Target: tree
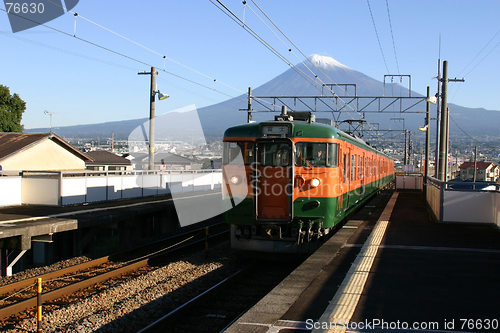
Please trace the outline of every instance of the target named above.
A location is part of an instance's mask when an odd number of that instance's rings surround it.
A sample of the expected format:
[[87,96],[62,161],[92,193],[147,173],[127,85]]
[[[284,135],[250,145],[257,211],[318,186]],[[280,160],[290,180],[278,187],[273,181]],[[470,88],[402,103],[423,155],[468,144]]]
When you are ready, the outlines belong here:
[[8,87],[0,85],[0,132],[22,132],[24,128],[21,124],[22,115],[26,109],[26,103],[16,94],[11,95]]

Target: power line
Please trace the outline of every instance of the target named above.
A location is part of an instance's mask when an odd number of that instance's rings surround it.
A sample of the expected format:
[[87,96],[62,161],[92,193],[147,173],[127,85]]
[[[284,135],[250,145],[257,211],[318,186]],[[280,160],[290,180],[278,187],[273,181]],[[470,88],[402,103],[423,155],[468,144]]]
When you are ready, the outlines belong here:
[[468,137],[472,140],[481,145],[490,148],[496,149],[498,147],[493,147],[483,142],[481,142],[477,140],[473,137],[464,131],[451,116],[451,114],[449,114],[449,117],[458,128]]
[[396,50],[396,49],[393,32],[391,18],[389,8],[388,0],[386,0],[386,4],[388,16],[390,28],[392,40],[394,52],[397,68],[398,74],[400,74],[399,66],[398,61]]
[[389,74],[389,70],[387,64],[383,51],[380,40],[378,34],[376,26],[374,19],[369,1],[370,0],[367,0],[367,2],[370,13],[372,20],[373,25],[376,35],[380,49],[383,59],[388,75]]
[[[308,61],[319,71],[333,83],[338,86],[334,81],[330,78],[307,57],[290,39],[287,35],[284,34],[284,33],[264,11],[258,6],[254,0],[251,1],[255,4],[255,5],[266,17],[282,35],[299,51],[304,58]],[[311,72],[324,86],[324,82],[313,72],[304,64]],[[331,93],[335,96],[335,94],[330,88]],[[288,51],[291,51],[290,47]],[[269,27],[268,28],[272,31]],[[297,58],[300,60],[298,57]]]
[[[459,75],[466,70],[474,61],[486,48],[500,32],[500,30],[498,30],[495,34],[481,50],[467,65],[457,76],[461,76]],[[471,70],[467,74],[471,72],[477,65]],[[497,45],[492,49],[496,48]],[[491,51],[490,52],[491,54]],[[484,58],[483,59],[484,61]],[[478,64],[479,66],[479,63]]]
[[[76,39],[94,46],[115,54],[128,59],[153,68],[153,65],[119,52],[98,44],[91,41],[63,31],[30,19],[21,16],[14,13],[8,13],[30,21],[55,31],[67,36],[72,37]],[[216,89],[186,78],[163,69],[157,69],[166,73],[181,79],[200,86],[213,91],[232,98],[237,98]],[[243,91],[233,88],[241,93],[245,93]],[[6,9],[0,8],[2,10],[6,12]],[[213,79],[214,83],[217,80]],[[183,66],[187,68],[187,66]]]
[[267,48],[280,59],[296,71],[300,75],[311,84],[319,91],[321,91],[314,82],[309,81],[308,79],[315,80],[311,78],[301,70],[294,65],[260,36],[254,31],[226,6],[219,0],[215,0],[220,4],[218,5],[212,0],[210,2],[235,22]]
[[500,46],[500,42],[498,43],[480,60],[478,64],[472,68],[469,72],[468,72],[463,76],[468,76],[468,74],[469,74],[485,60],[495,49],[499,44]]
[[[319,71],[328,79],[338,87],[338,84],[329,77],[314,63],[302,52],[274,22],[257,4],[254,0],[251,0],[254,4],[274,26],[301,54],[306,59]],[[368,122],[363,114],[360,113],[351,106],[346,103],[340,97],[339,99],[347,105],[354,111],[362,117],[370,127],[374,128],[373,125]],[[325,84],[304,62],[304,65],[325,87]],[[354,121],[354,118],[348,111],[344,111],[351,117]],[[328,88],[332,94],[332,95],[336,96],[332,89]],[[265,25],[271,30],[267,24]],[[253,13],[258,17],[258,14]]]

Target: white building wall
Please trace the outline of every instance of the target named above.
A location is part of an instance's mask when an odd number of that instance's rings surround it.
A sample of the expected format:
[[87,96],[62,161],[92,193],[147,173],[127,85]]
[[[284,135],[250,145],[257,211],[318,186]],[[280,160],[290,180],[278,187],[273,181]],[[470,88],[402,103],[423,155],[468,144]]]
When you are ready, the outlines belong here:
[[43,170],[47,171],[54,170],[85,170],[85,161],[81,158],[72,153],[65,148],[50,139],[46,139],[35,145],[2,160],[1,164],[3,170]]

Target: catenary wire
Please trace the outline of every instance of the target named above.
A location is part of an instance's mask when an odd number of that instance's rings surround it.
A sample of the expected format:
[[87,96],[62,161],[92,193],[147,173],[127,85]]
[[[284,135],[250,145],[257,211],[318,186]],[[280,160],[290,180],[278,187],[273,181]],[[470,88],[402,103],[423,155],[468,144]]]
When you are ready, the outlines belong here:
[[[111,49],[88,40],[77,36],[75,36],[63,31],[39,22],[17,15],[14,13],[9,13],[33,22],[62,34],[76,39],[94,46],[115,54],[128,59],[153,68],[153,65],[132,57],[120,52]],[[171,72],[167,71],[163,69],[157,68],[157,70],[161,71],[181,79],[194,84],[213,91],[231,98],[237,98],[233,96],[216,89],[192,80],[186,78]],[[0,7],[0,10],[7,11]],[[245,92],[239,91],[243,93]]]
[[[229,17],[251,35],[267,48],[281,60],[291,67],[300,75],[311,84],[319,91],[322,90],[315,85],[315,80],[311,78],[301,70],[294,65],[261,37],[239,18],[226,6],[219,0],[215,0],[220,4],[218,5],[212,0],[210,2]],[[310,79],[314,82],[309,81]]]
[[[217,80],[216,79],[198,71],[177,61],[170,58],[165,55],[151,49],[143,45],[120,34],[97,23],[90,20],[90,19],[86,18],[75,12],[70,10],[67,12],[71,13],[77,17],[82,19],[119,37],[126,40],[159,56],[185,68],[207,78],[211,80],[216,81],[221,84],[240,93],[244,93],[244,92],[236,88]],[[50,0],[46,0],[49,2],[59,7],[64,8],[57,4]]]
[[[478,53],[467,65],[457,76],[460,76],[474,61],[486,48],[500,32],[500,30],[498,30],[494,35],[488,42]],[[475,68],[474,66],[473,70]]]
[[381,44],[377,30],[373,15],[369,1],[370,0],[367,0],[367,2],[371,17],[373,25],[376,35],[377,39],[380,49],[383,59],[387,72],[389,75],[389,71],[385,57]]
[[[308,58],[290,39],[274,22],[262,9],[254,0],[251,0],[254,4],[273,25],[301,54],[308,61],[320,72],[328,79],[339,88],[338,84],[327,75]],[[348,106],[365,120],[368,126],[374,130],[374,126],[366,120],[365,116],[358,111],[350,105],[347,104],[343,99],[339,97],[339,98],[344,104]],[[311,72],[322,84],[322,85],[327,87],[334,97],[336,95],[330,87],[329,89],[322,80],[307,66],[304,61],[304,66],[311,71]],[[343,110],[354,120],[355,119],[347,110]],[[249,7],[260,20],[263,21],[253,10]],[[278,37],[287,48],[289,47]],[[268,25],[264,23],[268,28],[268,29],[272,31]]]
[[386,0],[386,4],[388,16],[390,28],[392,40],[394,52],[395,58],[398,74],[400,74],[399,66],[398,61],[396,50],[395,42],[394,37],[392,25],[391,16],[390,14],[388,0]]

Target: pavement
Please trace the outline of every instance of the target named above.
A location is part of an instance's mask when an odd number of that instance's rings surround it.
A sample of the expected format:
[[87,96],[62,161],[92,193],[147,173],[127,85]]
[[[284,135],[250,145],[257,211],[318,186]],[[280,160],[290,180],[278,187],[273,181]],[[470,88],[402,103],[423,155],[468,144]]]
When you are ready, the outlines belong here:
[[421,192],[406,190],[379,195],[354,217],[332,238],[269,294],[232,325],[226,332],[425,332],[500,332],[500,229],[494,225],[442,224],[432,221]]

